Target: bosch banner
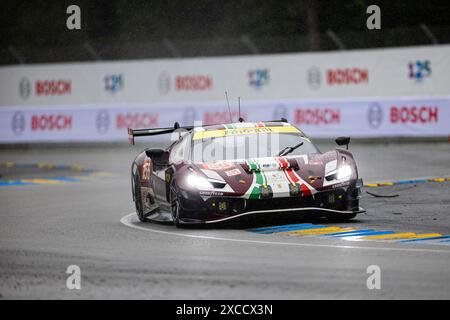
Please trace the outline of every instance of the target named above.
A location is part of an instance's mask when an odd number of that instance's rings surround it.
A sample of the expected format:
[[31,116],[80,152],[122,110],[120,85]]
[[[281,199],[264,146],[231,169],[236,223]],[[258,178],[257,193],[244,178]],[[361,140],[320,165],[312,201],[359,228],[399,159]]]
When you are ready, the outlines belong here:
[[[151,127],[172,125],[174,121],[190,124],[194,119],[209,123],[229,122],[230,117],[223,92],[228,91],[232,105],[236,105],[238,95],[242,100],[242,115],[249,120],[265,120],[286,117],[311,136],[326,137],[347,134],[362,137],[393,136],[448,136],[450,132],[450,45],[437,45],[420,47],[309,53],[244,56],[215,58],[172,59],[110,62],[74,63],[0,67],[0,142],[5,143],[42,141],[118,141],[126,139],[126,127]],[[233,108],[232,117],[237,120],[237,108]]]
[[[328,101],[307,100],[266,102],[249,102],[241,105],[241,116],[250,121],[270,120],[284,117],[312,137],[332,138],[341,135],[350,135],[354,137],[375,137],[394,136],[417,137],[450,136],[450,97],[437,98],[368,99],[356,101],[352,99],[336,99]],[[197,105],[135,105],[113,106],[109,105],[84,107],[66,106],[48,108],[34,107],[21,108],[11,107],[0,108],[0,143],[31,142],[98,141],[127,141],[127,127],[138,128],[172,126],[175,120],[184,125],[192,125],[196,120],[206,124],[230,122],[230,115],[226,103],[205,103]],[[238,118],[238,113],[234,106],[231,115],[235,122]]]

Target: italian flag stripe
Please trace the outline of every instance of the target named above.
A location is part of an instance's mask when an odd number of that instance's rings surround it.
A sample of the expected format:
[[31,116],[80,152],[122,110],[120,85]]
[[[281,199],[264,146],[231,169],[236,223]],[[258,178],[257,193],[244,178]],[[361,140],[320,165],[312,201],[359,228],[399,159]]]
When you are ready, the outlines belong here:
[[291,181],[295,184],[295,183],[299,182],[299,179],[297,175],[293,172],[292,168],[289,168],[285,170],[285,171],[289,177]]
[[256,184],[259,184],[260,185],[264,183],[264,179],[263,175],[260,171],[256,171],[255,173],[256,177]]
[[295,184],[291,178],[289,176],[286,171],[286,169],[282,169],[282,171],[284,174],[286,178],[289,182],[289,183],[294,184]]
[[303,183],[301,183],[301,187],[302,193],[303,195],[307,195],[307,196],[311,195],[311,190]]
[[312,193],[310,189],[302,179],[291,169],[291,173],[296,177],[297,181],[299,181],[303,195],[310,196],[308,195],[312,195]]
[[260,191],[258,187],[254,186],[251,193],[250,194],[249,199],[259,199]]
[[289,167],[289,163],[288,162],[285,158],[281,157],[277,157],[277,161],[280,165],[281,168],[287,168]]

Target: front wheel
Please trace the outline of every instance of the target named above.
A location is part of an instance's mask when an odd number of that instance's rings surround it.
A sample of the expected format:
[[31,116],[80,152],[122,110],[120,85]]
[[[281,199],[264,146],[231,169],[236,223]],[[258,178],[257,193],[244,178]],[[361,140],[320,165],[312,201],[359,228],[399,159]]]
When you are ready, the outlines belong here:
[[142,202],[141,189],[139,175],[135,175],[134,178],[133,182],[134,186],[134,196],[136,212],[138,217],[141,222],[146,222],[146,216],[145,216]]
[[181,206],[179,198],[177,193],[173,186],[171,186],[170,191],[170,200],[172,219],[174,224],[177,228],[181,227],[180,220],[181,215],[182,217],[183,210]]

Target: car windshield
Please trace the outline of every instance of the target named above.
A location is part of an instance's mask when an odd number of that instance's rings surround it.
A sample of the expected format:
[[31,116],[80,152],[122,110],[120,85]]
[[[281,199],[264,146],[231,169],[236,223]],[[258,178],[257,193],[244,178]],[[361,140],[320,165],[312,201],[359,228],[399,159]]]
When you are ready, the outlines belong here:
[[278,156],[280,152],[287,147],[294,147],[303,141],[303,144],[288,154],[291,155],[301,155],[313,153],[319,153],[319,151],[309,139],[298,133],[258,133],[260,134],[241,135],[237,135],[207,138],[205,139],[193,140],[193,147],[191,155],[191,159],[195,162],[211,162],[227,160],[248,159],[266,157],[273,157]]

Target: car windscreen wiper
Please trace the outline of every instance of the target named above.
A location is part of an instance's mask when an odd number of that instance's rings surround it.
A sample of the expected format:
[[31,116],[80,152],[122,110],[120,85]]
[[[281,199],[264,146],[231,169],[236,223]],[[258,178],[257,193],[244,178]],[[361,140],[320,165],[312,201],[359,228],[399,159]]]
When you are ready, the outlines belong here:
[[278,156],[284,156],[292,152],[304,144],[304,142],[303,141],[298,144],[292,147],[287,147],[283,149],[279,152]]

